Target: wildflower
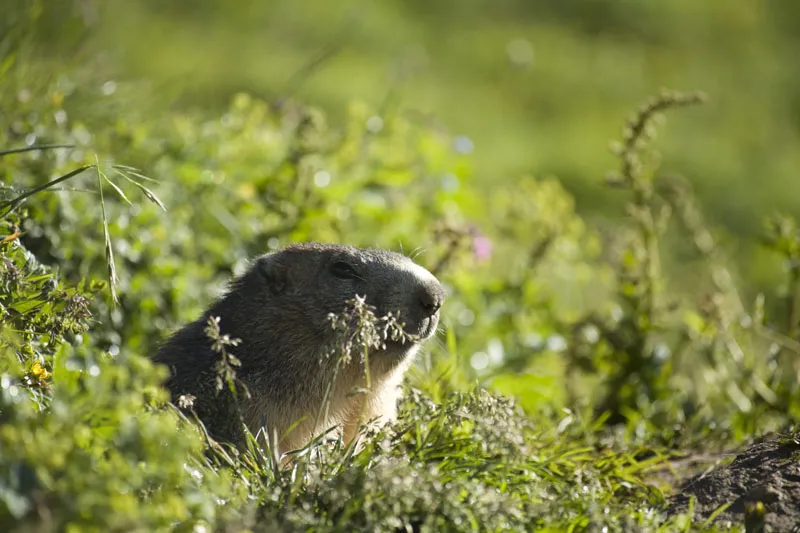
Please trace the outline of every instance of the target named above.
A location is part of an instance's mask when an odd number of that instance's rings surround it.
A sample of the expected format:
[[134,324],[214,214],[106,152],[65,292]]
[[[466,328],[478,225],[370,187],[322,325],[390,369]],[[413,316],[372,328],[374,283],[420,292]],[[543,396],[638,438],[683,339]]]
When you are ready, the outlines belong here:
[[479,234],[473,237],[472,247],[475,258],[480,261],[486,261],[491,257],[493,249],[493,243],[488,237]]

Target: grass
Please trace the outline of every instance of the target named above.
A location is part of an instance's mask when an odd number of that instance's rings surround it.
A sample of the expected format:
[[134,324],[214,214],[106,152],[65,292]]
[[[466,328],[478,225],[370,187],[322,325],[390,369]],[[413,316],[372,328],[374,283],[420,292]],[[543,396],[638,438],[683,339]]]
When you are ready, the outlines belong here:
[[[585,331],[591,325],[600,333],[594,341],[569,338],[564,356],[574,367],[562,378],[592,385],[591,393],[560,411],[545,403],[526,412],[514,401],[473,384],[463,371],[453,373],[463,347],[451,329],[445,349],[451,356],[432,364],[427,376],[406,391],[397,422],[382,428],[370,427],[358,446],[347,445],[334,434],[324,434],[283,461],[251,435],[245,450],[236,451],[215,443],[179,412],[163,405],[163,393],[157,387],[162,374],[135,353],[111,358],[68,339],[70,329],[52,329],[59,321],[86,333],[88,315],[57,290],[38,297],[36,266],[23,283],[6,284],[3,307],[21,337],[5,344],[3,413],[10,424],[0,436],[7,450],[5,472],[28,472],[36,482],[28,487],[11,477],[2,522],[17,527],[153,530],[176,526],[197,527],[331,531],[350,530],[482,531],[533,530],[715,531],[712,518],[664,517],[665,494],[690,473],[673,469],[674,481],[666,481],[661,471],[699,445],[701,453],[731,446],[731,430],[750,431],[770,420],[781,421],[796,400],[781,376],[786,366],[771,367],[772,376],[748,366],[730,382],[747,402],[755,402],[759,393],[768,403],[716,428],[699,426],[728,415],[727,400],[702,391],[700,382],[678,398],[675,379],[684,379],[677,360],[659,360],[656,347],[671,337],[677,344],[666,353],[709,349],[712,371],[733,375],[714,354],[730,348],[744,332],[727,329],[721,316],[707,315],[696,325],[700,337],[674,336],[693,324],[675,321],[677,304],[662,297],[663,273],[657,267],[660,235],[669,227],[657,218],[663,212],[661,190],[652,184],[654,153],[643,140],[656,113],[697,102],[697,96],[667,92],[644,106],[628,125],[619,154],[622,172],[610,178],[610,185],[632,192],[630,236],[617,269],[620,316],[610,323],[601,316],[554,324],[557,330]],[[438,275],[453,276],[475,233],[458,228],[442,232]],[[149,473],[124,502],[133,513],[111,511],[124,503],[93,491],[126,481],[112,465],[124,462],[138,480],[134,459]],[[81,167],[7,201],[5,220],[14,225],[24,201],[33,203],[47,188],[73,178],[90,167]],[[791,253],[792,225],[775,225],[775,242]],[[523,256],[535,263],[546,260],[551,245],[539,243]],[[103,241],[109,245],[109,199],[100,195],[100,217],[104,222]],[[235,380],[236,361],[223,354],[223,382]],[[687,403],[705,394],[711,410],[686,411]],[[14,239],[3,244],[7,262],[24,250]],[[84,468],[63,468],[90,460],[104,466],[89,476]],[[791,345],[792,336],[765,324],[760,327]],[[64,450],[46,461],[36,457],[40,447]],[[42,405],[40,412],[27,410],[21,391]],[[580,369],[586,349],[594,351],[592,370]],[[64,423],[83,429],[70,438],[63,434]],[[127,195],[114,184],[120,204],[131,206]],[[110,182],[106,173],[97,173],[98,188]],[[508,279],[510,295],[519,294],[520,286]],[[37,448],[26,447],[28,435],[36,435]],[[494,378],[512,374],[510,369],[495,369]],[[40,490],[49,495],[46,504],[36,503]],[[107,449],[118,449],[119,456],[104,457]],[[167,444],[177,449],[166,456],[161,452]],[[155,499],[171,504],[150,509]],[[135,427],[125,422],[137,411]],[[140,172],[116,165],[120,172]],[[222,340],[224,332],[208,330]]]
[[[711,517],[665,516],[666,500],[684,478],[761,435],[791,429],[798,414],[798,228],[790,217],[772,217],[761,235],[766,256],[786,264],[785,276],[766,289],[740,280],[726,238],[717,231],[702,199],[730,163],[715,150],[708,124],[727,130],[721,154],[752,141],[742,172],[766,158],[765,170],[790,161],[740,130],[753,110],[730,115],[719,110],[741,102],[748,92],[720,91],[720,82],[697,83],[711,92],[708,104],[683,114],[671,109],[698,102],[698,95],[666,92],[649,101],[627,122],[613,159],[601,154],[619,118],[650,82],[631,83],[635,49],[670,73],[679,55],[658,51],[658,43],[678,38],[667,28],[724,12],[685,2],[674,8],[606,6],[602,19],[645,48],[622,43],[569,6],[542,6],[549,18],[530,22],[510,3],[498,7],[499,30],[486,32],[480,3],[466,5],[459,24],[427,53],[433,66],[422,75],[407,73],[407,87],[375,92],[375,65],[385,65],[385,49],[367,47],[379,33],[386,48],[406,42],[397,35],[416,31],[427,46],[444,10],[413,17],[404,5],[373,7],[375,25],[358,32],[328,32],[340,9],[330,5],[310,24],[287,3],[270,4],[287,40],[269,69],[240,69],[263,56],[252,32],[230,33],[260,18],[234,9],[218,12],[220,36],[210,33],[206,3],[176,29],[171,15],[146,4],[111,6],[146,43],[166,46],[157,57],[133,46],[120,71],[97,73],[41,60],[24,45],[2,48],[13,61],[0,61],[10,88],[0,99],[9,127],[0,131],[0,328],[0,529],[24,531],[296,530],[334,531],[728,531]],[[239,452],[213,442],[193,420],[165,402],[164,373],[146,358],[170,330],[196,317],[224,283],[258,253],[305,239],[409,250],[449,288],[439,337],[409,375],[398,421],[384,428],[368,427],[359,446],[348,446],[333,433],[320,436],[286,462],[252,440]],[[536,66],[551,83],[530,84],[538,71],[510,71],[493,60],[510,27],[542,37],[564,56],[534,46]],[[176,47],[189,56],[207,50],[208,70],[198,69],[175,106],[160,107],[161,70],[180,78]],[[285,72],[298,72],[285,91],[336,109],[332,115],[291,98],[280,102],[228,91],[249,84],[257,94]],[[609,232],[579,212],[609,166],[619,168],[605,184],[601,209],[621,208]],[[732,50],[762,56],[760,41],[751,49],[737,37],[699,54],[727,58]],[[725,9],[721,27],[754,28],[751,7]],[[128,29],[103,24],[84,45],[109,50],[106,31],[118,30],[122,44]],[[664,112],[670,112],[670,132],[657,154],[652,130]],[[223,384],[235,378],[235,346],[223,344]],[[577,201],[557,180],[529,177],[531,167],[540,175],[556,169],[580,193]],[[738,62],[721,61],[714,71],[735,80]],[[361,91],[379,103],[338,104]],[[596,91],[585,82],[591,72],[605,72]],[[745,85],[754,91],[771,79],[752,76]],[[643,16],[654,31],[635,37]],[[67,15],[44,10],[42,24]],[[241,63],[220,61],[234,56],[228,46],[241,50]],[[129,78],[145,73],[156,87]],[[474,150],[455,134],[468,132]],[[459,45],[470,35],[476,46]]]

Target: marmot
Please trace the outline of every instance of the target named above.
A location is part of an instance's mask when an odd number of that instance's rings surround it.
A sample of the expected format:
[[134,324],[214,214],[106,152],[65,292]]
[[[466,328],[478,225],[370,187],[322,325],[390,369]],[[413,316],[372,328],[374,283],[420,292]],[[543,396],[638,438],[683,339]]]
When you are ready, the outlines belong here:
[[[435,333],[445,295],[442,285],[430,272],[399,253],[330,244],[309,243],[295,245],[258,257],[248,271],[231,282],[228,292],[195,321],[185,326],[163,344],[153,359],[168,366],[172,374],[167,383],[174,404],[182,397],[194,397],[192,409],[215,440],[241,445],[243,441],[242,419],[254,435],[267,435],[273,447],[277,436],[279,453],[301,447],[320,431],[339,425],[347,442],[356,435],[359,423],[376,417],[385,422],[395,417],[400,383],[421,343]],[[370,390],[354,396],[353,391],[365,387],[365,367],[360,356],[337,368],[337,358],[329,353],[336,338],[330,315],[344,312],[347,302],[357,296],[365,299],[377,317],[396,316],[410,339],[387,339],[380,348],[368,351]],[[241,391],[236,402],[227,386],[219,391],[216,366],[220,358],[205,330],[210,317],[218,317],[221,334],[241,340],[238,345],[225,348],[242,363],[235,371],[237,380],[249,390],[249,398]],[[328,419],[319,419],[324,402]]]

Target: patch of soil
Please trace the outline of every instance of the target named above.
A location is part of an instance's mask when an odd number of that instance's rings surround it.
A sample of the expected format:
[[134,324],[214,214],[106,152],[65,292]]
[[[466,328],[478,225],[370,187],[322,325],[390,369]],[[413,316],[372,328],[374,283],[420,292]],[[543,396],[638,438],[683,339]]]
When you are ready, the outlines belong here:
[[761,502],[766,510],[765,520],[767,531],[784,532],[800,531],[800,432],[793,435],[784,435],[755,444],[736,456],[731,462],[695,476],[684,483],[677,493],[669,499],[668,516],[687,511],[691,495],[695,496],[694,518],[705,520],[723,505],[730,504],[725,511],[718,515],[715,521],[727,521],[740,524],[744,523],[745,504]]

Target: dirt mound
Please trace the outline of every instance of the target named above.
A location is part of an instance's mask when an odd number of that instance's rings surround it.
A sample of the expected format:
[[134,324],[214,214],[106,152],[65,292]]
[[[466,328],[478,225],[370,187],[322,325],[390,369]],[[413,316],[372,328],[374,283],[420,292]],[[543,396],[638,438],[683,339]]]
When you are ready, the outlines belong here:
[[745,506],[761,502],[764,508],[767,531],[785,532],[800,531],[800,433],[785,435],[755,444],[735,457],[733,461],[689,479],[669,501],[668,514],[673,515],[687,510],[691,495],[696,497],[694,517],[706,519],[722,506],[728,504],[727,508],[717,516],[716,521],[728,521],[741,524],[744,520]]

